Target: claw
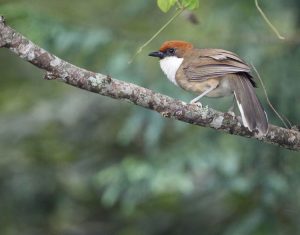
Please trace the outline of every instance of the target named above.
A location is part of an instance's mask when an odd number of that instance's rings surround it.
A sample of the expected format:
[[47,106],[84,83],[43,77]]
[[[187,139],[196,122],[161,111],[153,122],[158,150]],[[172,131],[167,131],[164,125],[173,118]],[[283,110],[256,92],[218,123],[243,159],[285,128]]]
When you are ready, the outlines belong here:
[[235,117],[235,113],[233,111],[228,111],[227,114],[228,112],[231,116]]
[[190,104],[193,104],[201,108],[203,107],[201,102],[192,102],[191,100]]

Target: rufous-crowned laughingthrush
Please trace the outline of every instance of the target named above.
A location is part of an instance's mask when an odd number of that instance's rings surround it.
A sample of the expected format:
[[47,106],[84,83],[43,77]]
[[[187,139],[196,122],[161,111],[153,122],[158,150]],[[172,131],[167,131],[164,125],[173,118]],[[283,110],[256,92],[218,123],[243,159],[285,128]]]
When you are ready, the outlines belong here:
[[164,42],[158,51],[150,53],[149,56],[159,57],[160,61],[160,66],[163,71],[171,82],[187,91],[198,94],[198,96],[189,103],[195,103],[204,96],[211,97],[222,97],[234,94],[242,119],[243,125],[251,131],[257,129],[262,134],[266,134],[268,129],[268,122],[266,114],[254,91],[256,84],[250,72],[250,68],[245,62],[232,52],[220,49],[202,49],[194,48],[191,43],[183,41],[174,40]]

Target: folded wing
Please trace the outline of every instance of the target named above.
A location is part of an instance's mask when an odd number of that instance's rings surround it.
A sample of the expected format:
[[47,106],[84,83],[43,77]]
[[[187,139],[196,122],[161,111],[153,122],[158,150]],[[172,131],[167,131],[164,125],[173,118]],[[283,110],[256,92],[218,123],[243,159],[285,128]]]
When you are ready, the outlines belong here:
[[248,65],[236,55],[233,53],[225,50],[219,49],[199,49],[196,56],[191,61],[187,61],[183,67],[184,72],[186,76],[189,81],[201,82],[211,78],[221,77],[228,74],[241,73],[247,73],[251,83],[255,88],[255,82],[250,74],[250,69]]

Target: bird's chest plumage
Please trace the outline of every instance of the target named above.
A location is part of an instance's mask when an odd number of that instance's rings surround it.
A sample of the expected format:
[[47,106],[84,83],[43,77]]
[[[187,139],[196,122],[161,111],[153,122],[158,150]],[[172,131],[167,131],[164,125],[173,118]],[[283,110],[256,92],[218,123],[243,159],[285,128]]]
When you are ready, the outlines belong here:
[[179,68],[181,65],[183,61],[183,58],[179,58],[175,56],[169,56],[171,57],[166,57],[160,60],[160,66],[162,70],[170,81],[174,84],[178,86],[178,84],[176,80],[176,73]]

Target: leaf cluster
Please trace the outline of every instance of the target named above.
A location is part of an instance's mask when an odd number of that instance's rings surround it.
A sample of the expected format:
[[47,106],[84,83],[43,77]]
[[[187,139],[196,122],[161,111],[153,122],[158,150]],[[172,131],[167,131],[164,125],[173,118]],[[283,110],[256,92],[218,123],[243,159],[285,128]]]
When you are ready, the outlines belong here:
[[157,4],[160,9],[164,12],[166,12],[170,10],[170,9],[176,5],[181,9],[184,8],[191,10],[193,10],[199,7],[199,0],[157,0]]

